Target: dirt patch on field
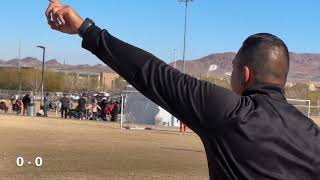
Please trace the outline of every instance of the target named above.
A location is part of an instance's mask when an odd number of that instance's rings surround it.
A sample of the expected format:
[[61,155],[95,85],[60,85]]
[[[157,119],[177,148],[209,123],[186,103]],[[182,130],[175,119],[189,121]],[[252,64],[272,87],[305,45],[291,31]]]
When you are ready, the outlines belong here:
[[[134,179],[138,180],[143,179],[193,179],[197,180],[208,179],[208,173],[206,157],[201,141],[195,134],[191,133],[180,135],[174,132],[158,131],[132,130],[120,130],[118,124],[106,123],[99,123],[90,121],[86,121],[36,118],[0,115],[0,179],[115,179]],[[41,157],[43,161],[43,165],[37,168],[34,164],[36,157]],[[25,161],[23,167],[18,167],[16,164],[17,157],[22,157]]]
[[[136,130],[119,130],[119,123],[101,123],[93,121],[65,120],[54,118],[35,118],[7,115],[0,115],[0,179],[90,179],[129,179],[137,180],[148,179],[152,180],[159,179],[174,180],[178,179],[189,180],[197,180],[208,179],[208,173],[206,157],[202,144],[198,136],[193,133],[188,133],[184,135],[171,131],[163,130],[156,131]],[[36,157],[42,157],[43,163],[41,167],[36,167],[35,162]],[[22,157],[24,160],[24,164],[21,168],[16,165],[17,157]],[[318,125],[320,124],[320,118],[313,118]]]

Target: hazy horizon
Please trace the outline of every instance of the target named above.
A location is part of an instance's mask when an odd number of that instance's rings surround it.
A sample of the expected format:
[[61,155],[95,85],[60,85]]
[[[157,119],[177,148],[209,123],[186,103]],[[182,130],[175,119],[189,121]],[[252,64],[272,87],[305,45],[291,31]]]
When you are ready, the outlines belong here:
[[[100,65],[105,65],[105,63],[101,61],[97,61],[97,63],[95,64],[90,64],[85,62],[83,63],[74,63],[76,62],[71,63],[67,61],[65,61],[65,64],[72,65],[88,65],[92,66],[102,64]],[[186,61],[192,61],[200,59],[211,55],[218,54],[232,53],[236,53],[238,52],[233,52],[229,51],[231,52],[217,52],[206,55],[203,56],[195,59],[186,59]],[[319,55],[320,57],[320,52],[318,53],[300,52],[291,52],[290,50],[290,55],[291,53],[298,54],[316,55]],[[45,61],[57,60],[59,64],[64,64],[64,60],[62,59],[58,59],[54,58],[52,59],[46,59]],[[21,60],[28,58],[34,58],[40,61],[42,61],[42,58],[29,56],[25,56],[27,57],[21,57]],[[5,59],[0,57],[0,60],[7,61],[18,59],[19,58]],[[175,61],[171,60],[173,61],[167,61],[167,63],[172,63]],[[180,61],[183,59],[176,59],[176,61]]]

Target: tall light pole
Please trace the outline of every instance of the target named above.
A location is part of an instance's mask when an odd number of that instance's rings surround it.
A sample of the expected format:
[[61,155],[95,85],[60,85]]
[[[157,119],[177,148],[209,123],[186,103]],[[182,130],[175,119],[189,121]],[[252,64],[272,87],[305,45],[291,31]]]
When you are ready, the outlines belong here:
[[184,36],[183,51],[183,67],[182,72],[185,73],[185,60],[186,46],[186,42],[187,26],[187,17],[188,7],[188,3],[194,1],[192,0],[178,0],[178,2],[182,2],[185,3],[185,14],[184,29]]
[[40,100],[41,106],[45,103],[43,102],[44,92],[44,69],[45,53],[45,49],[47,49],[43,46],[37,46],[37,47],[42,49],[43,51],[43,55],[42,68],[41,83],[41,98]]
[[[185,69],[185,60],[186,46],[186,42],[187,26],[187,17],[188,3],[194,1],[192,0],[178,0],[178,2],[182,2],[185,3],[185,10],[184,27],[184,34],[183,51],[183,67],[182,71],[184,74],[186,70]],[[180,133],[184,133],[186,129],[186,127],[180,120]]]
[[19,58],[18,63],[19,75],[19,79],[18,77],[19,81],[19,97],[21,93],[21,83],[22,79],[21,74],[21,63],[20,65],[21,57],[21,41],[19,41]]

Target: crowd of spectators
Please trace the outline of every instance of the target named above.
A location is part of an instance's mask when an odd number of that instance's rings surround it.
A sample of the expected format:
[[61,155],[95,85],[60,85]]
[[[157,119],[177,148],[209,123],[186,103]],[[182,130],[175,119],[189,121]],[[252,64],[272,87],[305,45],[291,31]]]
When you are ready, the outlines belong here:
[[[72,118],[82,120],[86,119],[90,120],[105,121],[111,121],[115,122],[118,121],[118,115],[120,112],[120,103],[121,99],[107,97],[95,96],[90,97],[86,96],[81,96],[76,102],[65,94],[59,99],[53,100],[47,94],[44,98],[44,100],[40,107],[39,111],[35,113],[37,117],[38,116],[48,117],[49,111],[60,112],[61,118]],[[25,95],[21,97],[11,96],[10,103],[12,111],[13,112],[18,115],[27,115],[27,111],[30,106],[34,105],[29,94],[25,94]],[[5,102],[0,102],[0,111],[2,107],[7,112],[9,108]]]

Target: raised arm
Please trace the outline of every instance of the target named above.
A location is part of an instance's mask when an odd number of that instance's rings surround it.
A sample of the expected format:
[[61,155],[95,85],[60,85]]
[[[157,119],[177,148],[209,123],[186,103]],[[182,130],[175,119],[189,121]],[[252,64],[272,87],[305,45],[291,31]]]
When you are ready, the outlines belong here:
[[[186,74],[184,74],[168,65],[151,54],[143,50],[126,43],[114,37],[107,32],[92,24],[83,35],[82,47],[88,50],[94,54],[100,59],[123,77],[139,91],[147,97],[171,113],[178,118],[183,120],[191,128],[196,131],[203,129],[210,129],[218,127],[237,107],[241,97],[228,90],[207,82],[199,80]],[[71,34],[77,34],[79,28],[83,21],[71,8],[66,6],[60,9],[63,16],[59,16],[59,9],[54,15],[63,19],[58,21],[65,22],[61,25],[54,24],[54,22],[49,22],[52,28],[64,32]],[[56,7],[61,8],[62,4]],[[71,14],[68,18],[66,14]]]
[[194,127],[199,128],[215,124],[215,121],[219,121],[225,119],[228,114],[228,111],[232,112],[235,108],[238,102],[240,97],[228,90],[205,81],[199,80],[186,74],[184,74],[147,52],[124,42],[110,35],[107,31],[103,30],[96,26],[91,26],[84,35],[82,45],[86,49],[90,51],[124,78],[139,91],[147,97],[180,119],[184,120],[187,125],[192,128]]

